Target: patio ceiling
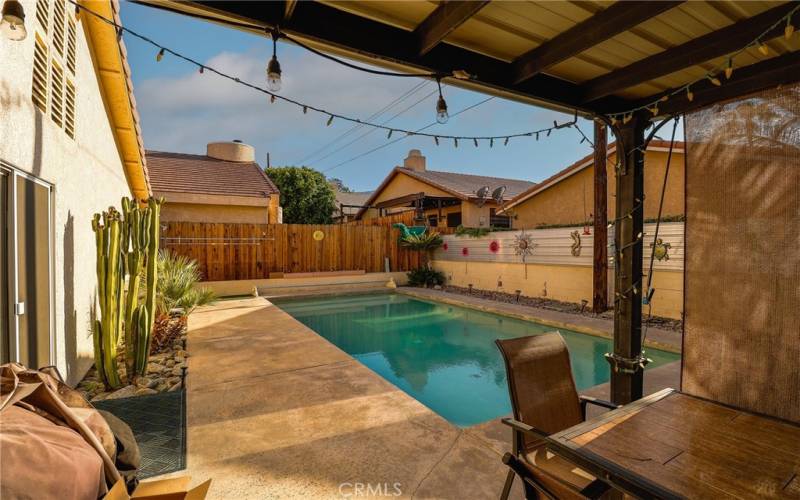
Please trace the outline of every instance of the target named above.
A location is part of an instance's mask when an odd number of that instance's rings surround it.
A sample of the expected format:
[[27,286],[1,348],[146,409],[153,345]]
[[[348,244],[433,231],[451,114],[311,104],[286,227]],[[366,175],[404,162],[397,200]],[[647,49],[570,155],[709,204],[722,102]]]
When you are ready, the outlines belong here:
[[[728,56],[749,43],[798,4],[791,2],[774,1],[688,2],[537,1],[521,2],[337,1],[269,2],[138,0],[142,3],[193,15],[265,35],[264,29],[278,26],[284,32],[323,50],[392,69],[449,73],[463,68],[476,77],[469,81],[447,79],[450,84],[544,106],[600,114],[620,112],[658,97],[665,91],[695,81],[726,62]],[[764,39],[770,51],[766,57],[753,47],[736,58],[734,77],[720,88],[706,81],[693,85],[694,101],[676,95],[663,109],[670,112],[685,111],[728,97],[797,80],[800,67],[800,35],[785,41],[781,24]]]

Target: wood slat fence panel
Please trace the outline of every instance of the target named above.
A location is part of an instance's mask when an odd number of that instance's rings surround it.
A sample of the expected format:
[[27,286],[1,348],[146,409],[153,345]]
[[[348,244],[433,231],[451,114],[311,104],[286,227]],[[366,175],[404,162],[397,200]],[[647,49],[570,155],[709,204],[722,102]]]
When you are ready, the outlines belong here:
[[[288,224],[268,225],[179,222],[163,222],[160,242],[161,248],[197,261],[205,281],[257,279],[268,278],[271,272],[315,272],[361,270],[368,272],[381,272],[385,271],[384,258],[389,257],[391,271],[406,271],[421,266],[422,257],[418,252],[407,250],[398,244],[399,232],[386,223],[357,225],[292,225]],[[324,238],[318,241],[314,239],[314,231],[322,231]]]

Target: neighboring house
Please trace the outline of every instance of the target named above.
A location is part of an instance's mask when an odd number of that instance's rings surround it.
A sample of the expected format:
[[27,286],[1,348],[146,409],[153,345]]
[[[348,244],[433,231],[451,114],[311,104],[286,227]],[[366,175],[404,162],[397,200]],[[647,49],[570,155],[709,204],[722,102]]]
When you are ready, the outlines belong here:
[[417,150],[411,150],[402,167],[395,167],[365,203],[370,208],[361,208],[355,218],[362,219],[377,217],[398,211],[412,209],[417,211],[420,223],[425,223],[433,227],[440,226],[455,227],[462,225],[469,227],[486,227],[490,226],[509,227],[510,222],[508,217],[496,214],[502,208],[489,197],[480,201],[477,192],[486,186],[491,194],[496,188],[505,187],[503,201],[509,200],[532,187],[535,183],[520,180],[427,170],[425,157]]
[[[581,224],[591,220],[594,203],[594,154],[585,157],[515,197],[505,208],[504,214],[512,215],[514,228],[533,228],[544,225]],[[644,169],[645,186],[644,217],[650,219],[657,217],[669,151],[670,141],[652,140],[646,150]],[[685,150],[684,142],[676,142],[673,151],[662,213],[663,217],[684,215]],[[607,174],[607,213],[609,220],[613,219],[615,211],[616,175],[616,146],[614,142],[608,147]]]
[[344,223],[354,220],[357,213],[366,203],[372,194],[372,191],[360,192],[346,192],[335,190],[336,202],[336,208],[333,214],[333,219],[335,223]]
[[[96,246],[91,217],[111,206],[120,207],[120,198],[132,195],[139,199],[147,199],[149,191],[140,130],[125,49],[112,26],[90,15],[75,16],[75,7],[64,0],[23,0],[27,38],[15,42],[0,36],[0,203],[0,362],[18,361],[33,368],[55,364],[70,384],[78,381],[93,362],[93,343],[90,331],[96,286]],[[90,5],[98,14],[120,23],[117,1],[95,1]]]
[[254,148],[239,141],[208,143],[206,155],[201,155],[152,151],[146,153],[152,188],[154,196],[164,198],[160,219],[165,222],[174,221],[220,223],[243,223],[256,224],[281,223],[282,215],[279,205],[280,197],[278,189],[261,167],[255,161]]

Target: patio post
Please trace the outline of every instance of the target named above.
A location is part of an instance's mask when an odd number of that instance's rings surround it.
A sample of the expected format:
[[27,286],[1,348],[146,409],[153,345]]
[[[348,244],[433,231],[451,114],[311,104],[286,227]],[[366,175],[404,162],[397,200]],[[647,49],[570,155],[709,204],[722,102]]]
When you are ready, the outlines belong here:
[[592,310],[596,315],[608,309],[608,259],[607,236],[608,232],[607,223],[607,173],[606,169],[607,149],[607,127],[600,121],[595,119],[594,126],[594,191],[593,222],[594,237],[593,254],[593,297]]
[[608,358],[611,368],[610,390],[612,401],[617,404],[625,404],[643,397],[643,371],[639,364],[641,352],[642,286],[644,200],[644,132],[648,122],[644,114],[638,113],[633,115],[628,123],[620,125],[617,132],[617,158],[616,187],[613,255],[615,264],[614,323],[614,352]]

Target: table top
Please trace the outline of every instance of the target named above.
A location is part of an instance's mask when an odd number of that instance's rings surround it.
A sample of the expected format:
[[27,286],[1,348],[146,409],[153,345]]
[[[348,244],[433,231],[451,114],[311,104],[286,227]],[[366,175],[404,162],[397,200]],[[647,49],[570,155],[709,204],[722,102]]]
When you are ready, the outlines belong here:
[[550,436],[547,445],[550,450],[623,490],[636,496],[666,498],[800,498],[800,426],[736,409],[668,389],[659,392]]

